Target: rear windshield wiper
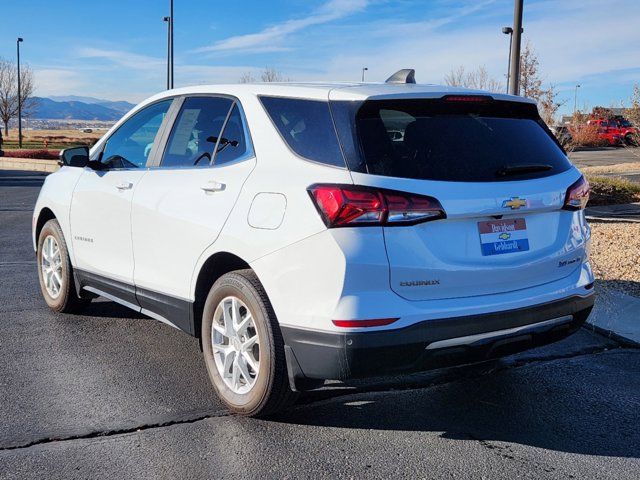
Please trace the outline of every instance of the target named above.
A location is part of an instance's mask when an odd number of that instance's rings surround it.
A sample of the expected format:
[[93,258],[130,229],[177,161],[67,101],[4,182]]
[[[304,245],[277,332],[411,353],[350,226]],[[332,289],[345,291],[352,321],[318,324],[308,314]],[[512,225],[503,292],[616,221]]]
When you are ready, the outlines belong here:
[[510,165],[504,166],[500,168],[496,171],[496,175],[501,177],[531,173],[546,171],[550,170],[553,168],[551,165],[543,164],[526,164],[524,165]]

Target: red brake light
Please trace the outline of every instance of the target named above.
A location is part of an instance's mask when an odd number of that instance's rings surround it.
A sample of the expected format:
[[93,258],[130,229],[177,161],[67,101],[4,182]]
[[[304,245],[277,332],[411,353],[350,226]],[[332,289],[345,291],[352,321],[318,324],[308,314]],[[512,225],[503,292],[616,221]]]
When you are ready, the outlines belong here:
[[492,101],[492,97],[484,95],[447,95],[443,97],[444,101],[451,102],[467,102],[484,103]]
[[373,327],[381,326],[385,326],[395,322],[399,318],[386,318],[382,319],[378,319],[356,320],[332,320],[332,323],[336,326],[346,328]]
[[390,190],[355,186],[339,185],[315,185],[309,188],[310,195],[328,227],[335,227],[365,225],[402,225],[413,224],[447,217],[439,201],[432,197]]
[[590,186],[587,180],[582,176],[578,180],[567,189],[563,210],[580,210],[585,208],[589,199]]

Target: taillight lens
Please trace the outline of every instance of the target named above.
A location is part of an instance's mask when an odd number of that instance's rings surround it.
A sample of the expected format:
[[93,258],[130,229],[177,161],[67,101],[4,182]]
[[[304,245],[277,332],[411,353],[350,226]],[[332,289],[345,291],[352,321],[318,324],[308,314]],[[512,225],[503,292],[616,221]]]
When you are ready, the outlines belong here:
[[589,199],[590,187],[588,181],[582,176],[578,180],[567,189],[564,205],[563,209],[572,211],[584,209],[586,206]]
[[315,185],[309,188],[309,192],[326,225],[330,227],[336,227],[366,225],[384,225],[388,226],[399,225],[409,225],[444,218],[446,215],[439,201],[432,197],[384,189],[378,189],[366,187],[342,185]]

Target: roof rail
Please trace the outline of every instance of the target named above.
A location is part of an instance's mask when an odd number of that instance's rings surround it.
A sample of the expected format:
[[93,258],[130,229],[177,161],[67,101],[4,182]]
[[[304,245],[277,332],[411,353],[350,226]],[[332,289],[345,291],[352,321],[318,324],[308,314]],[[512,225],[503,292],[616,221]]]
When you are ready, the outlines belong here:
[[415,77],[415,69],[401,69],[389,77],[384,83],[397,84],[416,84]]

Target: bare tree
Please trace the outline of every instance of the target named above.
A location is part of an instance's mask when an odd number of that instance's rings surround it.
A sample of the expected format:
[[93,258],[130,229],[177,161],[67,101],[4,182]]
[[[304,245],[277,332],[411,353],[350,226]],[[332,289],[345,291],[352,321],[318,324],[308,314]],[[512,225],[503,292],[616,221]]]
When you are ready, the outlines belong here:
[[503,90],[503,85],[498,81],[490,77],[485,67],[481,66],[475,70],[467,72],[464,66],[460,66],[453,69],[445,76],[444,80],[447,85],[483,90],[494,92],[498,92]]
[[252,83],[256,81],[254,75],[253,77],[253,73],[249,71],[250,72],[244,72],[241,76],[239,80],[239,83]]
[[542,80],[539,73],[539,62],[538,57],[529,40],[527,40],[524,48],[521,53],[520,66],[520,94],[525,97],[530,98],[538,102],[545,93],[545,92],[542,88]]
[[[18,76],[16,64],[7,60],[0,58],[0,118],[4,125],[5,135],[8,135],[8,129],[9,121],[18,115],[18,93],[17,80]],[[21,86],[21,99],[22,115],[27,118],[35,107],[35,100],[32,96],[35,88],[33,73],[31,69],[27,66],[22,66],[20,74]]]
[[557,92],[554,84],[550,84],[549,89],[543,90],[538,102],[538,104],[541,117],[547,125],[551,125],[555,124],[556,116],[558,109],[567,101],[559,101],[557,98],[559,93]]
[[626,114],[628,118],[636,127],[640,127],[640,84],[634,84],[633,91],[631,99],[631,106],[627,110]]
[[284,77],[282,73],[272,67],[265,67],[264,71],[262,72],[261,77],[262,82],[282,82],[290,80]]
[[[283,74],[279,71],[272,67],[265,67],[265,69],[261,72],[260,77],[260,82],[286,82],[291,80],[289,78],[285,78]],[[256,81],[256,80],[252,72],[249,71],[242,74],[239,80],[240,83],[251,83]]]

